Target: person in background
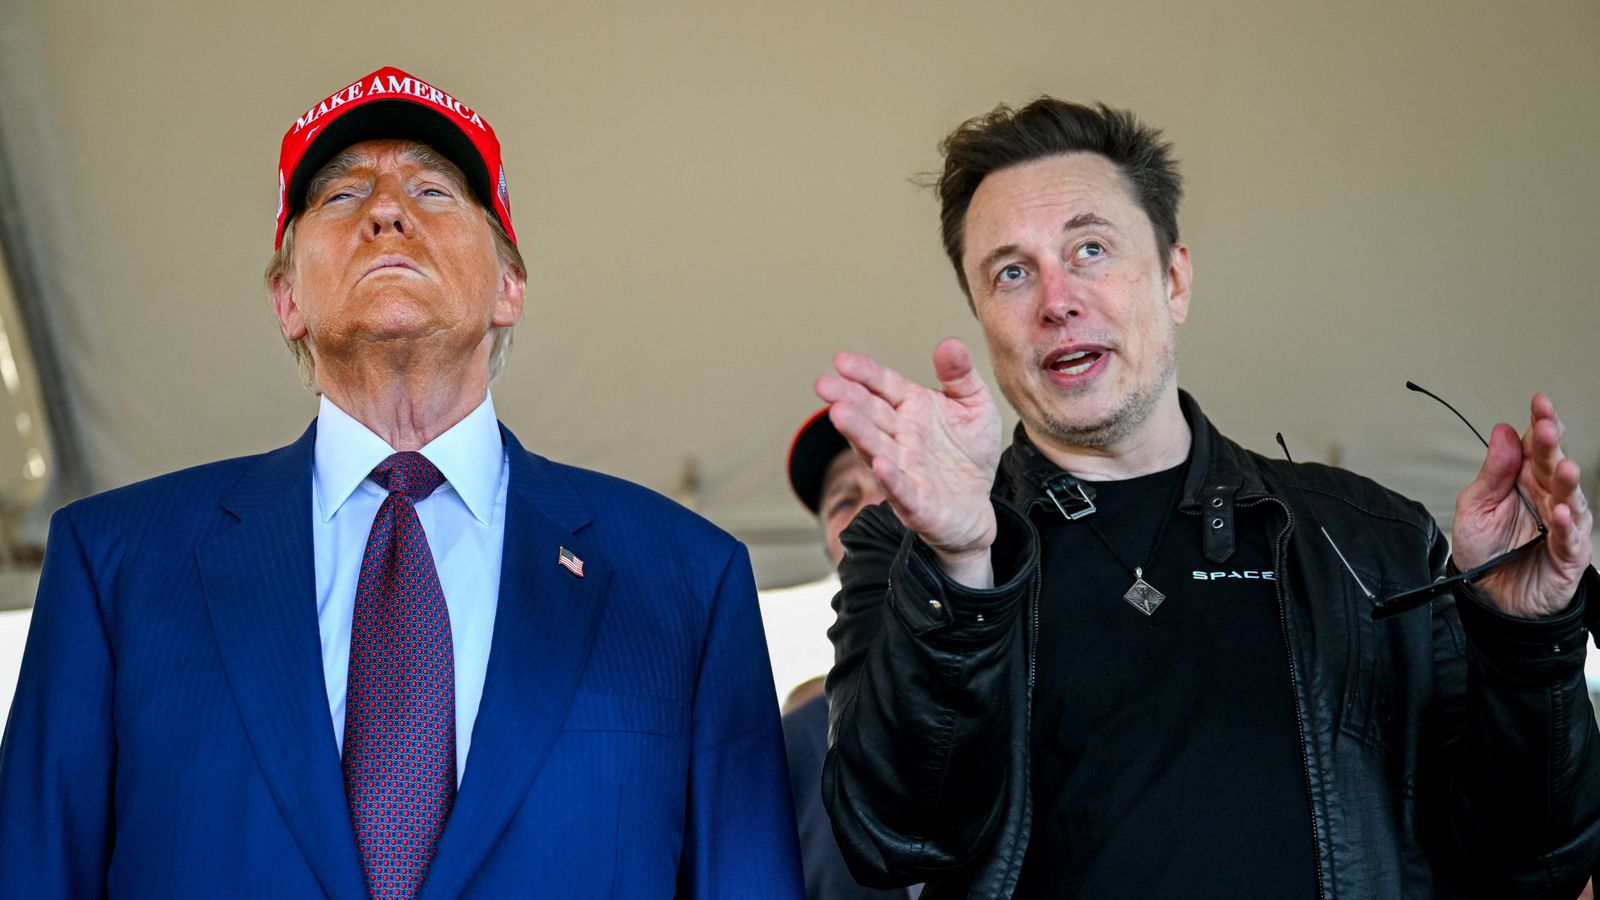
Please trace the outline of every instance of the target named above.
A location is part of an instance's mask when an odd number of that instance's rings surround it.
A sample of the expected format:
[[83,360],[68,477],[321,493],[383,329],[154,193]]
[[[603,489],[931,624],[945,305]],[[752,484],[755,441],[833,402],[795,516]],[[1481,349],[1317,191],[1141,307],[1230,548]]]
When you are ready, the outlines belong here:
[[[916,889],[880,890],[861,886],[853,879],[841,855],[821,798],[821,772],[827,749],[828,707],[820,677],[799,685],[786,701],[782,722],[807,896],[810,900],[901,900],[916,896]],[[787,463],[789,481],[797,498],[818,522],[826,557],[837,568],[845,552],[838,536],[861,510],[884,501],[883,491],[872,471],[838,432],[823,408],[802,424],[792,440]]]
[[[16,694],[0,749],[0,897],[25,897],[634,898],[798,898],[801,888],[790,794],[784,789],[781,735],[747,552],[735,539],[662,497],[633,484],[538,457],[497,421],[488,386],[503,365],[525,301],[526,270],[516,244],[499,141],[481,114],[455,96],[400,70],[386,67],[341,87],[293,121],[281,144],[277,225],[266,284],[282,331],[320,403],[318,417],[295,443],[268,453],[204,465],[79,501],[55,514]],[[200,147],[160,176],[177,185]]]

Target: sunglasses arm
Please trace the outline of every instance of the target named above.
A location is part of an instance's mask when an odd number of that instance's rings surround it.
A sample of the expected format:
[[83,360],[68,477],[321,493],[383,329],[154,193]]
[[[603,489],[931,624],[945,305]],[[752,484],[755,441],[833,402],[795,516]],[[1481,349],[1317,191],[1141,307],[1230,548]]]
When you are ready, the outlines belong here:
[[1541,545],[1547,536],[1546,532],[1542,532],[1530,542],[1468,570],[1456,572],[1453,558],[1449,565],[1450,572],[1437,578],[1431,584],[1388,596],[1374,602],[1371,616],[1373,620],[1383,620],[1419,607],[1460,584],[1473,584],[1495,569],[1519,558]]

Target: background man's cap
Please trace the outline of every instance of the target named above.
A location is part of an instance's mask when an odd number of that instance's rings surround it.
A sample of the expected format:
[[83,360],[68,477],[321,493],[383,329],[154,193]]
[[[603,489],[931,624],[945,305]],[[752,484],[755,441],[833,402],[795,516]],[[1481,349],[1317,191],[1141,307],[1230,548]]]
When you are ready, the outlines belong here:
[[841,451],[849,449],[849,444],[829,419],[826,406],[807,419],[794,436],[789,452],[787,468],[791,486],[799,500],[815,515],[820,513],[824,476],[828,468]]
[[426,144],[459,166],[465,174],[469,186],[486,207],[492,209],[514,244],[515,240],[500,146],[492,128],[471,107],[428,83],[393,67],[385,67],[349,84],[315,104],[291,124],[283,139],[278,173],[279,199],[274,250],[281,244],[286,223],[303,208],[308,181],[339,152],[353,144],[375,139],[404,139]]

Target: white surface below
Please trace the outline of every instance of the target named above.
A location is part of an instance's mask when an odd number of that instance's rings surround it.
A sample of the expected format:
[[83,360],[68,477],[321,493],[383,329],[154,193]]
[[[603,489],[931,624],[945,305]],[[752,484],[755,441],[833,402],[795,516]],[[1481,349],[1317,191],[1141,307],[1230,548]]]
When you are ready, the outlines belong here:
[[794,688],[812,678],[826,675],[833,663],[833,650],[826,633],[836,617],[830,603],[840,587],[835,574],[822,580],[793,587],[760,592],[760,607],[773,673],[778,702],[782,703]]
[[1585,669],[1589,692],[1592,698],[1600,697],[1600,651],[1595,648],[1592,638],[1589,643]]
[[5,721],[15,689],[29,623],[31,619],[31,609],[0,611],[0,722]]

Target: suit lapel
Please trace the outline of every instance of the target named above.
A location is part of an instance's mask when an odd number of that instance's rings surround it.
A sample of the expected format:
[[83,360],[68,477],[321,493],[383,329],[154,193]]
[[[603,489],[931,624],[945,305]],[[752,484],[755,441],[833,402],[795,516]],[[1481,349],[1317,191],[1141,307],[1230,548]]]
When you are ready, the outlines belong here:
[[[525,451],[503,428],[510,468],[500,592],[485,683],[463,781],[420,896],[431,898],[458,897],[518,808],[554,743],[585,665],[599,623],[611,570],[599,548],[589,545],[577,534],[590,519],[584,504],[552,464]],[[563,546],[583,561],[584,576],[578,577],[556,562]]]
[[227,676],[263,776],[285,821],[325,892],[332,898],[367,896],[350,822],[324,682],[317,618],[310,504],[314,424],[295,444],[261,457],[224,499],[223,507],[238,520],[198,549],[197,556],[212,623]]

